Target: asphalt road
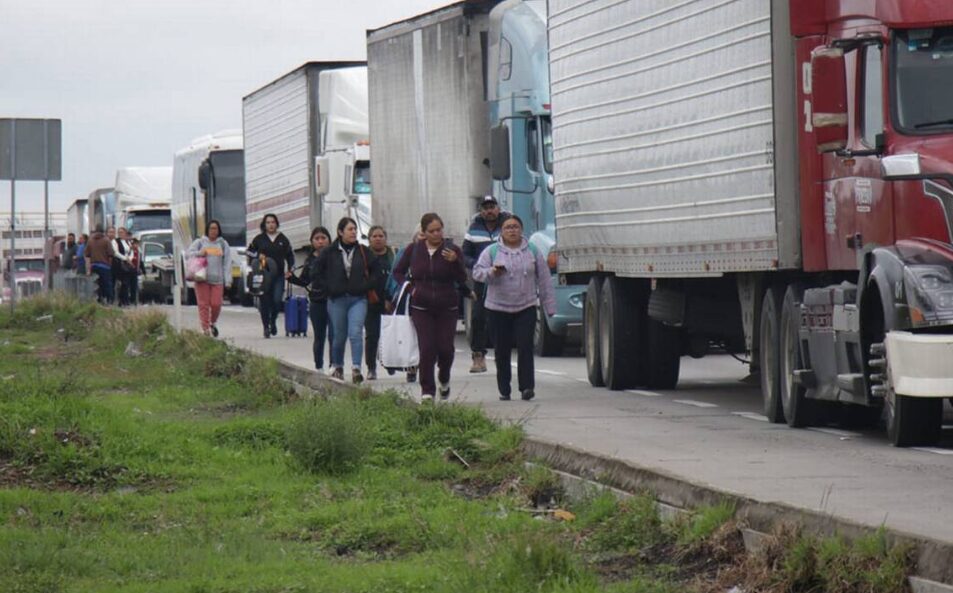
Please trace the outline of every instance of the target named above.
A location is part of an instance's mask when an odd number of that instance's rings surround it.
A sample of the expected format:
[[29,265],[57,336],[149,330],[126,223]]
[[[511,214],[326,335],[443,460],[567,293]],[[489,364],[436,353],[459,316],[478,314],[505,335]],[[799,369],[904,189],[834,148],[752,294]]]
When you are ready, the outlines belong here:
[[[632,464],[766,502],[782,502],[876,527],[884,524],[893,529],[953,543],[953,420],[948,413],[943,442],[935,448],[899,449],[890,446],[883,431],[854,431],[834,426],[798,429],[768,423],[761,413],[760,388],[744,380],[748,368],[729,356],[713,356],[698,360],[684,358],[678,390],[613,392],[589,386],[582,357],[536,358],[537,398],[531,402],[499,402],[493,372],[469,375],[470,356],[463,335],[459,335],[452,381],[452,400],[482,407],[491,416],[507,421],[523,423],[528,435],[625,460]],[[311,338],[262,338],[256,310],[227,306],[219,323],[222,338],[240,347],[279,358],[312,369]],[[407,385],[402,376],[384,377],[375,383],[419,396],[417,385]],[[196,309],[185,306],[182,317],[185,327],[197,327]],[[172,316],[172,307],[162,307]]]

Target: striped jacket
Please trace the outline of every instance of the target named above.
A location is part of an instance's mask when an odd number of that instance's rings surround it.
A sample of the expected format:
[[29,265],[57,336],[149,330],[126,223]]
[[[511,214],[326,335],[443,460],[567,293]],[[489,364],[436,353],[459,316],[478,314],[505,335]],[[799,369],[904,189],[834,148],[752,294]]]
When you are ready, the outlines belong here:
[[475,215],[469,228],[465,236],[462,248],[462,252],[464,256],[464,262],[467,269],[472,269],[484,249],[499,239],[502,226],[505,220],[512,216],[509,212],[501,211],[495,228],[492,232],[487,228],[486,223],[479,212]]

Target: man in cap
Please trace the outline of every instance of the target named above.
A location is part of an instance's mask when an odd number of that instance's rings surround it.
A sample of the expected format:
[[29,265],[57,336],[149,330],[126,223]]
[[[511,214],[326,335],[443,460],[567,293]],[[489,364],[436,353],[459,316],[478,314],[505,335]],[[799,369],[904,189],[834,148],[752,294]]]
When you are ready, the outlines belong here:
[[[474,217],[465,237],[462,247],[465,265],[470,272],[483,250],[494,242],[498,240],[503,222],[510,217],[509,213],[501,210],[494,195],[486,195],[480,201],[480,211]],[[474,291],[476,298],[473,302],[471,320],[472,327],[470,341],[472,361],[470,373],[481,373],[487,370],[485,358],[489,344],[487,333],[485,306],[486,284],[474,282]]]

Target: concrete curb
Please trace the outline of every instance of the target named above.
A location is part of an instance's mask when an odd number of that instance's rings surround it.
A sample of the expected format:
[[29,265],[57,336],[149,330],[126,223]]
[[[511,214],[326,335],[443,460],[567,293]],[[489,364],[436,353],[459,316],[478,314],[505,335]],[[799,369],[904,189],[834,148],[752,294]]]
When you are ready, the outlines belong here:
[[[571,489],[570,496],[583,496],[594,490],[609,489],[618,496],[624,497],[636,492],[650,492],[656,499],[662,514],[668,516],[696,508],[726,502],[733,504],[737,510],[736,517],[750,527],[743,533],[746,543],[754,548],[779,524],[798,524],[807,532],[822,536],[841,535],[851,539],[872,533],[874,528],[813,511],[779,503],[758,501],[737,493],[722,491],[705,484],[698,484],[662,471],[642,468],[621,460],[584,451],[568,446],[539,439],[525,438],[522,448],[528,458],[541,461],[558,474],[564,485]],[[953,583],[953,542],[947,543],[887,529],[887,537],[891,544],[908,544],[914,547],[918,574],[910,579],[911,588],[916,593],[953,593],[953,586],[942,583]],[[355,386],[333,380],[314,371],[278,360],[279,375],[297,387],[326,394],[350,392]]]

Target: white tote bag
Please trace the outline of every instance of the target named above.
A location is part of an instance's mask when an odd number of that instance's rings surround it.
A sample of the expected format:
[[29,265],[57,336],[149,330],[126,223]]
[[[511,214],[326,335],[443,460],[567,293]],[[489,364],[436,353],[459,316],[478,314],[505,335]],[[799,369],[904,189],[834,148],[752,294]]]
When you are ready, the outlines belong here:
[[419,351],[416,331],[410,316],[410,296],[408,295],[403,314],[401,311],[401,302],[410,283],[404,283],[396,300],[393,314],[381,316],[381,330],[379,350],[379,359],[382,366],[386,368],[401,369],[416,367],[419,363]]

